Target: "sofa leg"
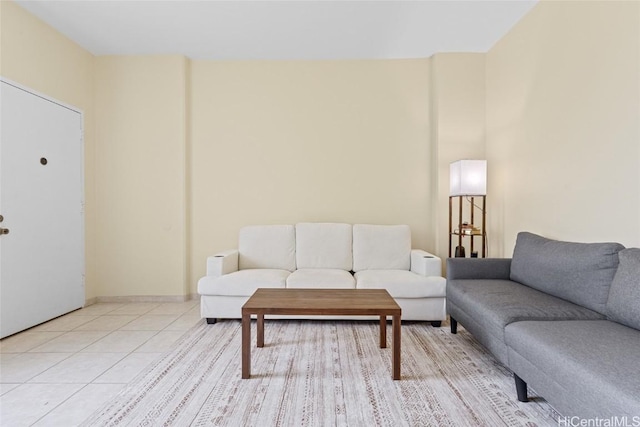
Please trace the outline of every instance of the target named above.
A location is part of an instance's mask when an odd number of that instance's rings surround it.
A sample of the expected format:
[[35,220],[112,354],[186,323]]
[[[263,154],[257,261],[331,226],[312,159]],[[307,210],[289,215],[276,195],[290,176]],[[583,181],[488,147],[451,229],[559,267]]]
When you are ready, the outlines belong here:
[[452,334],[457,334],[457,326],[458,322],[452,317],[450,317],[450,329]]
[[207,324],[215,324],[217,322],[217,318],[206,318]]
[[434,327],[441,327],[441,323],[443,322],[440,321],[431,321],[431,325]]
[[528,402],[527,391],[527,383],[514,373],[515,384],[516,384],[517,397],[520,402]]

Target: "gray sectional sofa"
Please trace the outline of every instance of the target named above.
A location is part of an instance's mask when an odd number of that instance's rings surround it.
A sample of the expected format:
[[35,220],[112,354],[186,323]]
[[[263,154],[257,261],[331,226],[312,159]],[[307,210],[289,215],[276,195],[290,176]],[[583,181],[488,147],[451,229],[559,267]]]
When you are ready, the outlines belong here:
[[626,249],[618,243],[576,243],[555,241],[523,231],[518,236],[512,259],[476,259],[452,258],[447,261],[447,309],[451,322],[451,332],[456,333],[458,321],[502,363],[514,372],[518,400],[527,402],[527,384],[565,417],[597,418],[626,417],[629,422],[640,419],[640,248]]

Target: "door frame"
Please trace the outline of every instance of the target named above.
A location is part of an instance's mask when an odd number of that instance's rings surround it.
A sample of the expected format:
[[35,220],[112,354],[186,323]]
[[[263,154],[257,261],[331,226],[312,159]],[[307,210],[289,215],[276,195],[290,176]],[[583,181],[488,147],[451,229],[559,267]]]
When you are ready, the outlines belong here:
[[86,306],[86,251],[85,209],[85,175],[84,122],[84,111],[70,104],[68,104],[57,99],[0,75],[0,81],[4,83],[58,105],[80,114],[80,150],[81,172],[81,181],[80,186],[81,190],[80,199],[80,216],[81,254],[82,258],[81,266],[82,288],[84,295],[84,301],[83,306]]

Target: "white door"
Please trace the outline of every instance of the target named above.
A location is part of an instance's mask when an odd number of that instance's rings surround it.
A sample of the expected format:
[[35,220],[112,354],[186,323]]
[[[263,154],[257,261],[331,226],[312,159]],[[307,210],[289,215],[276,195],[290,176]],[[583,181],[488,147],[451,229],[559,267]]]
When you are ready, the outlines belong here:
[[0,85],[0,214],[2,218],[0,234],[0,337],[4,337],[84,306],[84,270],[82,113],[4,81]]

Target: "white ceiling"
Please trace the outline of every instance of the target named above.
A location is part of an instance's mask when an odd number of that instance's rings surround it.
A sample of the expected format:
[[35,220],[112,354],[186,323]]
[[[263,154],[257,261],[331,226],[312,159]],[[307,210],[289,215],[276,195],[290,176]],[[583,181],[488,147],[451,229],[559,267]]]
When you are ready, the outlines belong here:
[[263,59],[366,59],[421,58],[440,52],[486,52],[536,4],[536,0],[408,1],[305,1],[301,0],[281,1],[198,1],[184,0],[162,1],[149,0],[107,1],[84,0],[66,1],[34,1],[16,0],[18,4],[94,54],[103,55],[180,54],[196,59],[248,60]]

